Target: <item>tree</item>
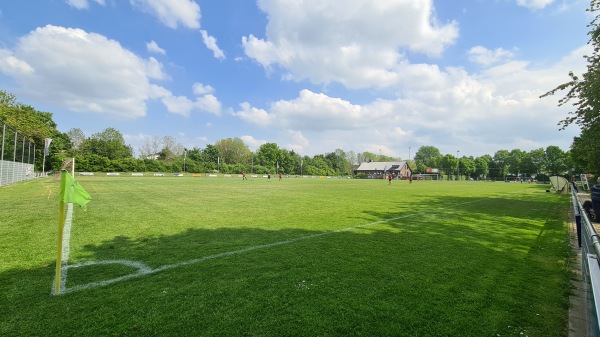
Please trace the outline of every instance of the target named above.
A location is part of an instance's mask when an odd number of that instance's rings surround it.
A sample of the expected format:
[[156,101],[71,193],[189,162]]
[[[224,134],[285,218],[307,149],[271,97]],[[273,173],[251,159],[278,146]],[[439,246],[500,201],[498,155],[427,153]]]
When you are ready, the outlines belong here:
[[555,146],[548,146],[545,151],[546,157],[546,169],[547,173],[551,176],[564,174],[568,171],[567,160],[566,162],[567,157],[564,151],[562,151],[559,147]]
[[132,157],[133,152],[130,146],[126,144],[122,135],[118,130],[109,127],[101,132],[93,134],[90,138],[83,142],[82,147],[82,152],[86,155],[95,154],[102,157],[105,157],[112,160]]
[[71,148],[76,150],[80,149],[80,148],[85,140],[85,135],[81,129],[77,128],[71,128],[66,134],[68,138],[71,143]]
[[464,175],[467,177],[473,177],[475,174],[477,167],[475,162],[476,161],[471,158],[467,157],[464,157],[459,159],[459,166],[460,174]]
[[367,151],[360,153],[357,155],[357,159],[358,163],[369,162],[374,161],[378,161],[378,155],[372,153]]
[[217,167],[220,162],[220,155],[219,151],[215,146],[211,144],[207,144],[205,148],[202,152],[202,156],[204,167],[209,171],[217,169]]
[[541,148],[532,150],[524,155],[521,167],[521,172],[527,176],[531,177],[539,175],[545,168],[545,152],[543,148]]
[[487,178],[489,161],[484,157],[483,156],[481,157],[477,157],[475,160],[475,172],[474,172],[477,177]]
[[418,168],[420,163],[428,168],[435,168],[439,165],[439,161],[442,157],[440,150],[433,146],[421,146],[417,151],[415,155],[414,159]]
[[15,107],[17,104],[16,98],[13,94],[0,90],[0,106],[4,106]]
[[514,150],[510,151],[507,163],[509,167],[509,171],[513,174],[518,174],[516,175],[523,173],[524,169],[524,162],[526,154],[525,152],[519,149],[512,149]]
[[343,174],[347,173],[349,166],[346,160],[346,155],[344,151],[340,149],[336,149],[335,152],[329,153],[325,155],[325,159],[326,159],[332,172],[336,175]]
[[600,173],[600,153],[598,153],[598,147],[600,143],[600,124],[597,124],[585,129],[583,129],[579,137],[575,137],[570,148],[570,155],[575,165],[588,172]]
[[173,154],[173,157],[168,159],[174,159],[175,157],[183,155],[183,147],[179,142],[178,144],[176,140],[174,137],[170,136],[164,136],[162,140],[163,150],[168,150],[164,152],[169,152]]
[[457,171],[459,163],[459,159],[450,154],[447,154],[441,158],[440,163],[442,166],[442,168],[447,175],[447,179],[450,180],[451,175],[453,175]]
[[139,150],[140,154],[140,158],[145,159],[155,159],[161,149],[162,145],[162,141],[159,137],[155,136],[149,137],[151,136],[145,136],[143,143],[138,150]]
[[[61,163],[62,159],[58,158],[54,158],[54,154],[58,154],[63,155],[63,151],[69,148],[69,142],[67,136],[56,129],[57,125],[52,118],[52,114],[48,112],[40,112],[30,106],[18,103],[14,95],[0,90],[0,121],[2,121],[17,131],[22,135],[33,141],[36,145],[36,166],[41,168],[43,159],[44,141],[45,138],[52,138],[53,140],[51,148],[50,157],[46,159],[46,169],[56,169],[54,163]],[[5,144],[5,149],[9,148],[10,144]],[[10,139],[5,139],[6,142],[10,142]]]
[[231,164],[245,164],[249,163],[252,155],[252,153],[246,144],[240,138],[236,137],[237,138],[231,138],[223,139],[218,141],[213,145],[219,150],[222,159],[224,163]]
[[[579,161],[587,162],[583,166],[596,173],[600,172],[600,162],[596,158],[600,158],[600,139],[597,135],[600,130],[600,100],[598,100],[598,92],[600,92],[600,16],[594,13],[594,17],[589,25],[590,29],[588,33],[591,39],[587,42],[594,48],[591,55],[584,56],[587,62],[587,70],[580,78],[571,71],[568,75],[571,79],[540,97],[546,97],[567,90],[566,95],[558,101],[558,105],[561,106],[571,102],[575,110],[570,112],[566,118],[559,122],[561,131],[573,123],[581,126],[581,136],[573,142],[572,149]],[[600,0],[592,0],[588,12],[597,13],[600,9]]]
[[[258,164],[267,168],[268,170],[275,171],[277,163],[281,162],[281,151],[276,143],[266,143],[261,145],[257,151],[256,157]],[[256,160],[254,164],[257,164]]]
[[510,159],[510,154],[508,150],[498,150],[494,155],[492,159],[492,164],[490,169],[492,176],[505,178],[506,175],[510,173],[509,171],[510,165],[509,167]]

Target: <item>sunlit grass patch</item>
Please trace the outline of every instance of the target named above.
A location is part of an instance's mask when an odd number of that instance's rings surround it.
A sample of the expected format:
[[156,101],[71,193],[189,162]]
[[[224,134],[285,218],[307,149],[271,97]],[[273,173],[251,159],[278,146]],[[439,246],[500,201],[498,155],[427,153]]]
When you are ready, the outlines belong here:
[[[0,225],[0,245],[3,263],[0,267],[0,283],[5,291],[0,310],[11,314],[0,319],[0,335],[53,335],[70,336],[127,335],[276,335],[282,335],[507,336],[523,333],[533,336],[562,336],[566,334],[569,284],[567,219],[568,197],[545,192],[546,186],[505,183],[455,182],[395,182],[390,186],[379,180],[295,179],[267,182],[265,178],[246,181],[237,178],[97,177],[79,177],[79,182],[93,196],[87,210],[75,209],[72,230],[70,264],[84,264],[67,272],[67,287],[90,286],[59,296],[50,296],[57,238],[57,183],[38,180],[0,189],[0,210],[6,224]],[[112,260],[137,262],[148,270],[124,264],[92,264]],[[101,282],[135,274],[114,282]]]

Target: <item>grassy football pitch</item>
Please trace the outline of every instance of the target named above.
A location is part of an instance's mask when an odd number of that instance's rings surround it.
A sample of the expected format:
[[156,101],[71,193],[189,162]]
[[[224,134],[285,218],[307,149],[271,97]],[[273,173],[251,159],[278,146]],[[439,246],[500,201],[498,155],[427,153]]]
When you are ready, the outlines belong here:
[[0,336],[566,336],[571,263],[568,227],[568,196],[546,193],[547,185],[507,183],[416,181],[412,182],[373,180],[290,178],[279,179],[219,177],[77,176],[77,180],[93,198],[85,210],[74,208],[65,294],[52,296],[57,242],[59,182],[43,179],[0,187]]

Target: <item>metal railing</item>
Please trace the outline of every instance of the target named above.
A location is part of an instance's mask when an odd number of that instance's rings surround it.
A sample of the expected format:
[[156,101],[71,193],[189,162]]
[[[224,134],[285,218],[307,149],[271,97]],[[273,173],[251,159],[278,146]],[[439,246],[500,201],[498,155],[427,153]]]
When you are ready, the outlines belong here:
[[594,228],[582,205],[581,201],[575,190],[572,190],[572,202],[576,221],[578,242],[581,249],[582,265],[582,273],[583,281],[586,282],[591,295],[587,297],[587,306],[588,310],[587,317],[589,317],[588,324],[588,331],[590,336],[600,336],[600,326],[599,328],[600,317],[600,237]]

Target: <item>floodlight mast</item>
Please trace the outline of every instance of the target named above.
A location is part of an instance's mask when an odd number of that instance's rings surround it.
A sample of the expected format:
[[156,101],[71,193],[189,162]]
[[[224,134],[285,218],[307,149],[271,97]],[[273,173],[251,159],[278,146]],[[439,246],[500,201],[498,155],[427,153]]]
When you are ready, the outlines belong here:
[[457,158],[458,162],[457,169],[457,180],[460,180],[460,165],[459,154],[460,150],[457,150]]

